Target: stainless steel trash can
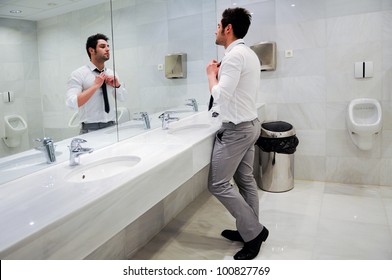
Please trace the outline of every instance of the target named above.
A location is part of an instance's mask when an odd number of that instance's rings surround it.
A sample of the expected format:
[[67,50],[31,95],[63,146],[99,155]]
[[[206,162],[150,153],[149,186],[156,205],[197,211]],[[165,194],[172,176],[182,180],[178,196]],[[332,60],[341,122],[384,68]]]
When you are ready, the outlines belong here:
[[265,122],[261,124],[261,134],[256,144],[261,150],[261,178],[259,187],[264,191],[273,192],[285,192],[294,188],[294,153],[299,142],[296,136],[294,127],[289,123],[281,121],[275,121],[271,122]]

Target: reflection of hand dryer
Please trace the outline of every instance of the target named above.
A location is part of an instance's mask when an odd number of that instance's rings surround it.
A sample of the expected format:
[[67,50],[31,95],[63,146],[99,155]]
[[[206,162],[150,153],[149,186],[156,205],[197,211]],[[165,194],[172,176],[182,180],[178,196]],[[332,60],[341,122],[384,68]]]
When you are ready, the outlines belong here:
[[174,54],[169,54],[165,56],[165,77],[169,79],[182,78],[186,78],[187,76],[187,64],[186,66],[187,54],[185,53],[178,53]]
[[255,45],[249,47],[256,53],[260,61],[261,67],[260,71],[274,71],[276,68],[276,43],[274,42],[262,42]]

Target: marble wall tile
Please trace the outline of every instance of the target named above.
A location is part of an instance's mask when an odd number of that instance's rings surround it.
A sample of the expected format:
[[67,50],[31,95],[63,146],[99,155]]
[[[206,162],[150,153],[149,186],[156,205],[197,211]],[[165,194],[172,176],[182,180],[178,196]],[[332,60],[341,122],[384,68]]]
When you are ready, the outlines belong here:
[[[392,103],[391,101],[392,99],[388,100],[390,101],[383,101],[381,102],[382,108],[383,126],[383,130],[392,130]],[[391,96],[392,98],[392,89],[390,94]],[[392,69],[391,72],[392,74]],[[392,86],[392,83],[391,84]]]
[[295,1],[295,6],[292,5],[294,1],[284,0],[276,0],[277,20],[277,24],[292,23],[298,22],[309,21],[325,17],[325,0],[317,0],[309,2],[305,0]]
[[169,0],[167,4],[168,12],[168,18],[171,19],[183,17],[190,17],[195,15],[202,11],[204,2],[206,1],[193,1],[173,0]]
[[381,156],[381,139],[380,135],[375,135],[374,140],[373,149],[365,151],[359,149],[354,143],[351,138],[347,129],[345,130],[327,130],[326,137],[326,152],[327,156],[344,157],[355,157],[365,160],[370,158],[375,159],[379,159]]
[[326,156],[326,149],[325,151],[326,143],[325,145],[326,138],[326,134],[325,130],[305,130],[296,130],[296,134],[299,140],[299,144],[297,147],[296,153],[301,155],[316,156]]
[[[385,9],[385,10],[382,14],[383,29],[382,30],[382,39],[387,42],[391,42],[392,40],[392,27],[390,23],[392,19],[392,8],[389,8],[389,10]],[[384,0],[391,2],[389,3],[392,7],[392,1],[388,0]]]
[[327,39],[325,31],[325,19],[319,19],[319,20],[294,23],[295,24],[281,24],[277,25],[277,41],[279,42],[279,46],[284,49],[304,49],[311,48],[324,47],[327,43]]
[[346,122],[347,108],[348,103],[344,102],[345,103],[339,102],[328,102],[326,105],[326,128],[329,129],[333,129],[346,130],[347,128]]
[[278,109],[279,113],[278,115],[278,119],[286,121],[290,123],[294,126],[296,130],[321,130],[325,129],[326,120],[325,105],[324,103],[285,103],[283,104],[278,104]]
[[167,1],[154,1],[149,0],[145,1],[138,1],[136,7],[136,21],[137,25],[142,25],[154,23],[162,21],[162,19],[167,19],[168,17],[168,6]]
[[325,181],[326,179],[326,161],[324,156],[316,156],[302,155],[299,153],[294,153],[294,177],[300,179],[304,180],[308,180]]
[[379,11],[382,9],[383,0],[362,0],[358,1],[354,0],[343,0],[345,1],[337,0],[325,0],[326,10],[326,17],[335,17],[355,14],[362,13],[367,13]]
[[365,160],[361,158],[355,157],[350,158],[346,157],[334,157],[328,156],[326,160],[326,180],[331,182],[352,183],[357,184],[361,184],[380,185],[380,176],[381,164],[380,160],[376,159],[367,159]]
[[328,46],[334,46],[356,44],[361,44],[361,43],[378,41],[382,39],[382,30],[383,19],[380,15],[380,13],[364,13],[362,14],[343,17],[339,17],[329,18],[327,21],[327,34]]
[[325,78],[321,76],[302,76],[300,77],[292,77],[282,78],[277,81],[276,88],[277,92],[275,92],[276,95],[274,103],[314,103],[325,102]]
[[[309,48],[305,49],[294,49],[294,57],[288,58],[284,57],[284,52],[278,50],[277,64],[278,66],[276,71],[269,73],[275,73],[276,76],[283,77],[290,77],[294,76],[309,77],[309,76],[314,77],[320,76],[321,77],[325,75],[325,71],[326,59],[325,50],[321,48]],[[293,47],[288,47],[288,49],[293,49]],[[306,63],[303,62],[306,61]]]
[[392,167],[392,160],[390,156],[389,158],[387,158],[381,159],[380,164],[380,185],[389,186],[391,186],[392,184],[392,171],[391,173]]
[[381,138],[381,148],[383,152],[382,155],[383,158],[392,158],[392,130],[386,130],[384,129],[379,137]]
[[157,22],[151,23],[147,23],[142,25],[138,25],[137,28],[136,36],[138,43],[139,46],[151,45],[158,44],[162,42],[167,42],[168,40],[168,22],[162,19],[158,24]]
[[[195,38],[203,38],[202,19],[201,14],[185,17],[177,18],[173,19],[169,19],[168,24],[168,44],[169,48],[168,51],[169,53],[178,52],[183,52],[187,53],[187,61],[198,60],[203,59],[203,40],[195,40]],[[188,32],[184,32],[185,29]]]

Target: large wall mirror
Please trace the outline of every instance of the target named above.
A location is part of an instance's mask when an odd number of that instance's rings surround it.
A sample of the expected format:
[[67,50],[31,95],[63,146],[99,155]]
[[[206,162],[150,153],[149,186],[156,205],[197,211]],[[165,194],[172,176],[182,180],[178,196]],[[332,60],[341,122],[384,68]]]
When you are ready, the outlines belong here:
[[[9,148],[2,139],[0,143],[0,155],[5,156],[21,152],[33,148],[36,144],[33,139],[45,137],[50,137],[56,142],[78,135],[80,128],[70,122],[75,111],[65,106],[65,95],[67,88],[67,82],[72,71],[88,62],[88,58],[85,47],[87,37],[98,32],[105,33],[111,40],[111,17],[110,4],[109,0],[53,1],[39,1],[20,0],[16,1],[3,1],[0,5],[0,44],[3,50],[0,68],[4,73],[0,79],[0,91],[3,96],[8,92],[12,92],[13,98],[10,103],[0,99],[1,107],[1,122],[6,115],[16,115],[21,117],[27,125],[27,131],[22,135],[20,144]],[[108,61],[107,66],[111,67],[113,61]],[[112,143],[118,140],[113,136]]]
[[[78,136],[77,115],[73,122],[74,112],[65,105],[65,95],[67,88],[67,82],[72,71],[89,61],[85,48],[86,38],[92,34],[103,33],[108,36],[111,50],[111,59],[106,62],[106,66],[115,70],[129,94],[126,102],[117,102],[118,116],[122,113],[120,122],[133,120],[141,112],[147,112],[151,117],[155,113],[175,107],[185,106],[187,99],[194,98],[200,104],[207,104],[209,95],[207,81],[205,75],[205,66],[210,59],[218,57],[215,44],[216,14],[215,1],[207,0],[196,1],[192,0],[55,0],[49,1],[8,0],[0,2],[0,45],[2,49],[0,84],[0,93],[12,92],[13,101],[5,103],[0,100],[1,118],[5,115],[19,115],[26,121],[28,128],[19,146],[10,149],[0,140],[0,157],[5,157],[34,148],[34,138],[50,137],[56,142]],[[179,52],[187,54],[187,79],[166,79],[163,69],[166,54]],[[124,130],[114,129],[108,144],[124,139],[129,136]]]

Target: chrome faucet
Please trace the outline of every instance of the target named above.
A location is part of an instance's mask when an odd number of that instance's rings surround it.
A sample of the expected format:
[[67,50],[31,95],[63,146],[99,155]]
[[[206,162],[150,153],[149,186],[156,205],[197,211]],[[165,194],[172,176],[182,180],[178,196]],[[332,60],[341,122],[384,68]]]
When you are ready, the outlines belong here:
[[144,129],[149,129],[151,128],[150,124],[150,120],[149,116],[147,112],[141,112],[137,113],[134,113],[139,116],[133,118],[133,120],[139,120],[143,121],[144,127]]
[[180,119],[177,117],[170,117],[170,113],[172,112],[166,112],[162,113],[159,117],[161,120],[162,118],[162,129],[167,130],[169,127],[169,123],[173,121],[177,121]]
[[198,112],[198,104],[196,100],[197,99],[192,98],[190,99],[186,100],[190,102],[185,104],[187,106],[192,106],[194,112]]
[[42,143],[42,146],[36,147],[34,148],[36,149],[43,152],[45,156],[46,160],[47,163],[50,164],[56,162],[55,147],[52,139],[48,137],[43,137],[45,138],[40,138],[34,139],[34,141]]
[[72,166],[79,165],[80,161],[80,160],[79,156],[83,154],[90,153],[94,150],[91,148],[84,148],[81,146],[81,142],[82,143],[88,142],[86,140],[79,138],[74,138],[73,140],[72,138],[71,144],[72,145],[68,146],[70,151],[70,166]]

